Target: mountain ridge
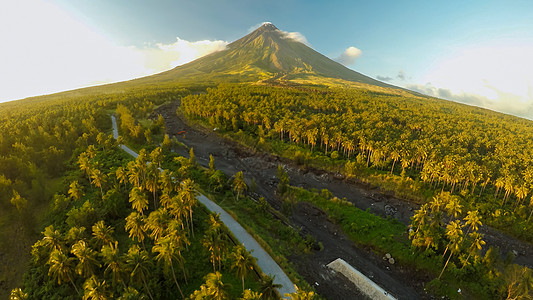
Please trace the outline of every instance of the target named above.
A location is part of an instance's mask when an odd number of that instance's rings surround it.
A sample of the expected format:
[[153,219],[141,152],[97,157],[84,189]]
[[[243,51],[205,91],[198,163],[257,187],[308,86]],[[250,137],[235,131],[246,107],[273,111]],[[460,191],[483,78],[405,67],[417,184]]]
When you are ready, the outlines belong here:
[[134,80],[143,82],[172,81],[180,81],[190,79],[197,79],[201,81],[215,81],[222,80],[243,82],[267,80],[276,77],[282,77],[290,79],[306,78],[310,76],[338,79],[382,87],[399,89],[399,88],[374,79],[350,69],[316,51],[303,43],[292,38],[271,23],[265,23],[254,31],[231,43],[223,50],[215,52],[164,72]]

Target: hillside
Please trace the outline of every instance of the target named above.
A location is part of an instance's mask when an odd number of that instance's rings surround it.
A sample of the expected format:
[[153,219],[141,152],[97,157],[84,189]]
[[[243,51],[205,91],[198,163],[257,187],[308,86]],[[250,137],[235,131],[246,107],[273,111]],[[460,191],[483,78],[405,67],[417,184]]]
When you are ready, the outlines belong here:
[[[137,149],[154,149],[160,144],[166,144],[167,165],[182,175],[187,174],[223,202],[236,201],[230,208],[245,216],[250,227],[268,232],[262,238],[283,260],[298,264],[298,270],[312,269],[312,256],[328,247],[338,247],[338,232],[348,236],[341,243],[348,249],[363,245],[373,257],[372,265],[386,273],[390,268],[376,255],[395,254],[397,277],[407,270],[415,288],[454,298],[460,286],[471,298],[499,297],[515,284],[506,282],[511,273],[528,269],[512,265],[514,255],[522,266],[531,265],[533,166],[533,122],[475,107],[423,96],[380,82],[342,66],[300,42],[289,38],[272,24],[264,25],[220,51],[162,73],[129,81],[0,104],[0,248],[1,282],[6,282],[0,293],[19,284],[33,244],[46,226],[55,225],[33,249],[32,256],[35,260],[23,288],[43,297],[54,294],[69,295],[78,287],[110,283],[113,279],[102,263],[95,263],[95,281],[86,271],[75,271],[79,276],[69,282],[48,277],[50,252],[55,250],[70,262],[81,261],[71,248],[81,240],[71,228],[90,230],[97,221],[113,224],[123,257],[136,241],[127,236],[124,226],[126,214],[138,209],[130,207],[132,189],[140,189],[154,212],[158,210],[157,198],[163,202],[164,191],[128,178],[121,181],[116,170],[134,167],[122,157],[110,136],[109,114],[120,114],[125,142]],[[164,122],[176,123],[176,107],[164,118],[153,112],[167,104],[179,106],[177,113],[199,131],[207,129],[233,141],[241,150],[222,149],[219,153],[233,166],[242,167],[238,162],[240,151],[268,157],[272,173],[267,183],[254,184],[267,190],[264,195],[254,193],[250,179],[250,195],[260,199],[239,200],[229,178],[236,174],[200,168],[193,159],[177,158],[173,151],[184,151],[189,134],[183,128],[170,132]],[[366,208],[355,210],[356,202],[328,191],[332,178],[367,191],[356,195],[371,206],[388,198],[394,198],[405,211],[401,218],[383,204],[382,213]],[[501,248],[511,251],[504,263],[496,252],[483,245],[488,225],[521,239],[520,248]],[[289,184],[278,167],[280,163],[292,166],[302,176],[315,172],[311,180],[321,183],[320,190],[310,186],[308,191]],[[334,230],[322,230],[321,222],[313,230],[297,232],[292,213],[305,207]],[[159,275],[147,283],[128,281],[135,289],[148,291],[166,283],[167,271],[161,264],[155,264]],[[59,247],[49,244],[47,234],[57,234],[64,240]],[[98,240],[90,235],[82,238],[97,251],[102,248]],[[188,292],[201,287],[203,272],[197,272],[197,280]],[[79,183],[85,194],[78,197],[70,190]],[[199,149],[206,164],[213,149]],[[171,285],[158,290],[171,294],[177,290]],[[79,161],[90,156],[88,170]],[[145,235],[152,235],[152,247],[158,240],[152,230]],[[407,234],[409,225],[415,226],[415,233]],[[196,237],[197,247],[201,248],[200,237]],[[320,245],[316,240],[333,241]],[[171,140],[173,134],[182,141]],[[208,135],[198,134],[202,141]],[[204,265],[191,267],[197,271]]]

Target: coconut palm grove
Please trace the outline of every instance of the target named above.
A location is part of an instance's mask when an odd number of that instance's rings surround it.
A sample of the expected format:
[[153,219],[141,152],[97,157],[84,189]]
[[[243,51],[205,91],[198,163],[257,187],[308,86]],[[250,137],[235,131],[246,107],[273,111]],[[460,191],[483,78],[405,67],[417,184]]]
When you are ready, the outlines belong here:
[[[367,296],[342,275],[317,267],[313,261],[330,262],[341,256],[397,299],[531,299],[533,295],[533,122],[523,118],[429,96],[365,76],[321,54],[267,22],[223,49],[161,73],[127,81],[0,103],[0,298],[18,299],[360,299]],[[267,252],[294,283],[294,293],[281,294],[275,277],[263,272],[254,256],[220,218],[197,200],[203,194],[228,212]],[[112,116],[116,118],[119,137],[113,135]],[[123,150],[123,144],[136,152],[136,158]]]

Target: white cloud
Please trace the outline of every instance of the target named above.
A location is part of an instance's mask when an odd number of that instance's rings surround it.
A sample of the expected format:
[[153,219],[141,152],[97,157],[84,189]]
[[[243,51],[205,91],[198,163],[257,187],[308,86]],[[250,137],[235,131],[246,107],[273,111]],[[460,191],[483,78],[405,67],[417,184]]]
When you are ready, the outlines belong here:
[[357,58],[358,58],[362,55],[362,51],[359,49],[355,47],[351,46],[346,49],[336,60],[340,63],[344,65],[350,65],[354,64]]
[[0,11],[0,39],[2,43],[0,50],[0,102],[15,99],[73,89],[91,85],[126,80],[147,75],[166,70],[177,65],[185,63],[212,52],[223,49],[227,43],[223,41],[203,41],[191,42],[177,38],[176,42],[168,45],[158,44],[142,48],[118,45],[98,32],[74,18],[60,8],[46,1],[40,0],[21,0],[4,2]]
[[533,119],[533,71],[533,45],[516,45],[499,43],[495,45],[467,48],[457,52],[452,56],[440,62],[419,80],[419,82],[432,82],[425,86],[424,90],[430,95],[484,107],[495,110]]
[[138,50],[145,55],[146,62],[146,66],[151,69],[158,71],[166,70],[189,62],[206,55],[214,52],[224,50],[228,44],[228,42],[219,40],[213,41],[205,40],[193,42],[181,39],[178,37],[175,43],[169,44],[163,44],[159,43],[154,46],[156,47],[149,47]]
[[280,30],[279,30],[283,35],[284,38],[291,39],[304,44],[308,46],[311,46],[304,35],[299,32],[288,32]]
[[485,96],[476,93],[460,92],[455,92],[449,89],[443,88],[438,88],[429,83],[423,85],[417,84],[410,84],[406,85],[406,88],[426,95],[443,99],[450,100],[467,104],[485,108],[526,118],[533,119],[533,101],[524,101],[518,96],[495,90],[499,96],[495,99],[491,99]]

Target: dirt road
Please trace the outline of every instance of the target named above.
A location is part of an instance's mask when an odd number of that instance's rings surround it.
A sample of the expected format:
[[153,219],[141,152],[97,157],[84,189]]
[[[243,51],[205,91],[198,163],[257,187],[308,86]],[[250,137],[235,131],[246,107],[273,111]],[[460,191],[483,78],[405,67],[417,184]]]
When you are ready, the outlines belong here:
[[[279,209],[281,205],[274,193],[277,184],[276,173],[278,164],[282,164],[288,173],[291,185],[319,189],[326,188],[338,197],[345,197],[363,210],[368,209],[375,214],[383,216],[390,215],[407,224],[417,206],[380,192],[368,186],[344,180],[334,175],[315,170],[303,170],[290,162],[267,154],[248,151],[232,142],[220,137],[214,132],[193,128],[175,114],[179,103],[175,102],[158,108],[155,114],[160,114],[165,118],[167,130],[170,136],[175,135],[178,139],[189,147],[193,147],[197,160],[203,165],[207,167],[210,153],[214,156],[216,168],[221,170],[230,177],[240,170],[245,175],[245,179],[249,184],[254,178],[257,185],[257,193],[266,198],[274,208]],[[354,299],[362,296],[353,294],[354,285],[327,270],[325,265],[339,257],[345,260],[399,299],[414,299],[427,297],[421,285],[429,280],[419,273],[396,265],[390,265],[369,250],[357,248],[342,232],[339,227],[332,223],[322,211],[307,203],[299,203],[295,209],[291,221],[293,226],[301,228],[304,233],[308,233],[324,245],[324,249],[303,257],[290,257],[289,260],[297,267],[298,271],[310,284],[314,284],[319,293],[330,299]],[[485,228],[487,244],[499,245],[503,253],[514,250],[517,254],[517,263],[533,266],[533,249],[526,244],[489,228]],[[187,149],[176,149],[180,155],[188,156]],[[185,134],[177,135],[182,130]]]

